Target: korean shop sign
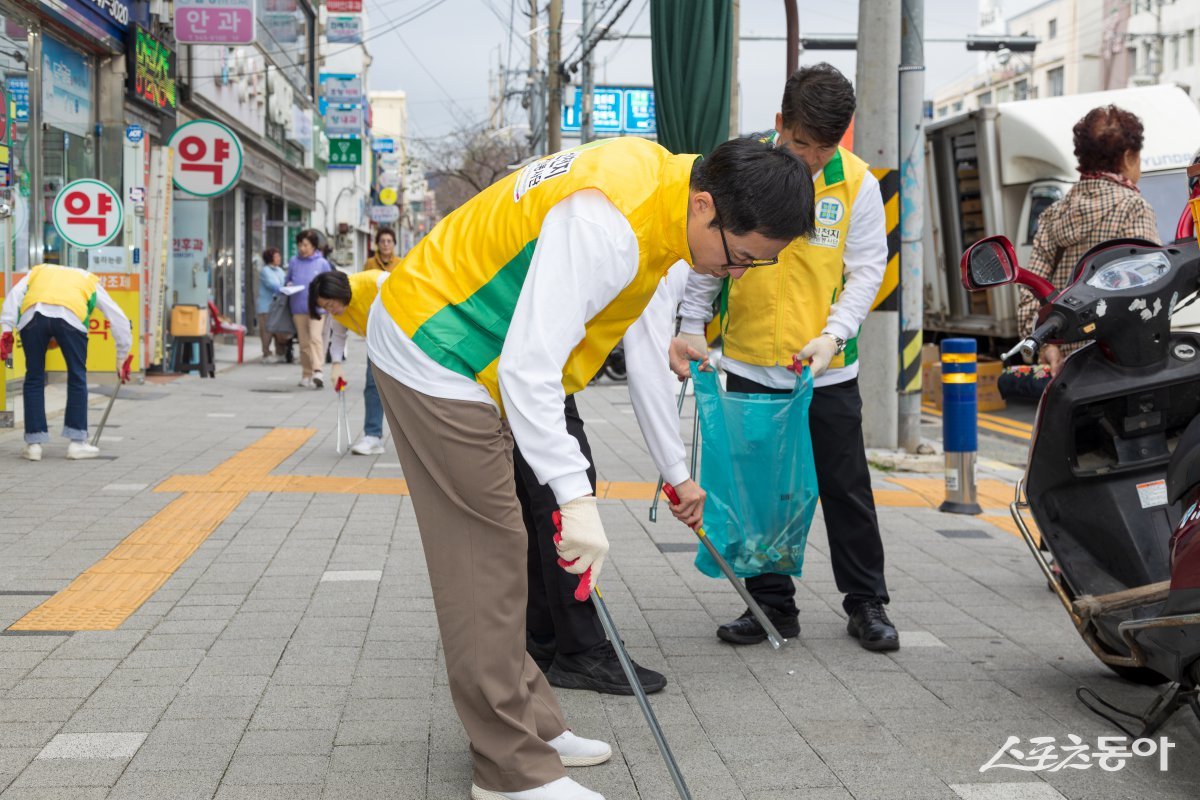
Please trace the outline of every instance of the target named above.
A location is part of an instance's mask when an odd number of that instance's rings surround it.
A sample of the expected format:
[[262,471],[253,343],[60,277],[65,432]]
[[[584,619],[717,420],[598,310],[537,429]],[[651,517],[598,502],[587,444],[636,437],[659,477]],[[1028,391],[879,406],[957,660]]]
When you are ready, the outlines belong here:
[[128,49],[130,63],[128,71],[129,94],[140,102],[168,114],[172,114],[177,107],[176,84],[176,54],[170,47],[155,38],[144,29],[135,24],[132,38],[132,47]]
[[330,138],[329,167],[354,167],[362,164],[362,139]]
[[235,184],[241,173],[243,164],[243,151],[238,137],[226,126],[212,120],[196,120],[177,127],[168,144],[175,152],[174,185],[189,194],[201,197],[209,197],[222,194]]

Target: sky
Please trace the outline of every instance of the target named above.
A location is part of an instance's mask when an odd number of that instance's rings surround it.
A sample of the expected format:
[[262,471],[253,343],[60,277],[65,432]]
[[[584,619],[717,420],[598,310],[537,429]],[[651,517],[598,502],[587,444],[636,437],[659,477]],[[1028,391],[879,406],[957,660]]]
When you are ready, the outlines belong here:
[[[372,90],[405,90],[408,95],[410,136],[419,139],[438,138],[466,123],[482,122],[488,115],[489,73],[504,63],[519,71],[528,69],[528,18],[521,13],[529,0],[366,0],[368,44],[372,60],[368,82]],[[786,74],[786,51],[782,41],[741,41],[738,69],[741,100],[740,131],[758,130],[772,126]],[[652,85],[650,41],[628,39],[598,44],[594,54],[597,84]],[[977,31],[978,4],[969,0],[925,0],[925,38],[960,38]],[[801,34],[855,33],[857,25],[857,3],[852,0],[798,0]],[[963,43],[926,43],[926,94],[975,70],[978,54],[967,52]],[[779,0],[740,0],[740,35],[781,35],[785,30],[784,4]],[[613,32],[649,34],[649,0],[633,0],[613,28]],[[801,54],[800,65],[828,61],[854,80],[855,53],[839,51],[814,51]],[[577,44],[581,11],[580,0],[564,0],[563,53],[567,53]],[[1005,18],[1037,5],[1042,0],[1002,0]],[[515,102],[510,104],[508,124],[523,124],[528,120]],[[594,0],[601,10],[620,7],[626,0]],[[544,64],[546,42],[544,30],[538,39]]]

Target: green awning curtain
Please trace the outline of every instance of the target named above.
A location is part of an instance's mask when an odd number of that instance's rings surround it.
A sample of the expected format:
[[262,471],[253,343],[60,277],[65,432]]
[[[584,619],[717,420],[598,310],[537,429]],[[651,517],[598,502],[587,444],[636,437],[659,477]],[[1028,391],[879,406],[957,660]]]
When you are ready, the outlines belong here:
[[674,153],[707,153],[729,138],[729,112],[733,29],[732,4],[727,0],[651,0],[651,41],[658,142]]

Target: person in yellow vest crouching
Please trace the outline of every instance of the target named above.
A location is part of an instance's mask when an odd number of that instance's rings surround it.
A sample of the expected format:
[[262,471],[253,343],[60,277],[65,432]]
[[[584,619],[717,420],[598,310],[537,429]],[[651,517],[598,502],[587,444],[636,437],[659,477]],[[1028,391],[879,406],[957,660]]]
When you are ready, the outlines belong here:
[[[378,287],[388,274],[380,269],[369,269],[349,275],[335,270],[317,275],[310,284],[309,291],[310,316],[319,320],[318,309],[323,309],[333,317],[330,354],[333,363],[332,380],[335,389],[342,374],[347,338],[350,331],[365,337],[368,315],[378,293]],[[369,363],[363,393],[365,411],[364,434],[350,449],[351,453],[359,455],[378,455],[384,452],[382,437],[383,410]]]
[[[795,356],[810,360],[815,381],[810,413],[811,438],[833,571],[848,619],[848,632],[868,651],[898,650],[900,639],[884,608],[889,601],[884,574],[884,553],[863,439],[857,337],[884,277],[888,251],[884,208],[879,185],[866,163],[838,144],[850,124],[856,103],[851,83],[831,65],[820,64],[799,70],[789,78],[770,141],[804,159],[815,177],[815,232],[805,240],[793,242],[781,256],[775,274],[756,273],[731,286],[728,296],[722,359],[729,392],[786,393],[793,390],[796,378],[788,369]],[[746,586],[786,638],[800,634],[794,582],[789,575],[769,574],[747,579]],[[720,290],[720,281],[692,275],[681,308],[681,337],[695,348],[705,348],[704,322],[713,316],[712,302]],[[718,627],[718,637],[735,645],[766,641],[766,633],[748,611],[739,618]]]
[[130,321],[100,283],[98,276],[78,268],[42,263],[35,267],[14,286],[4,301],[0,316],[0,359],[7,360],[12,354],[14,328],[20,332],[26,367],[23,388],[25,446],[22,455],[26,460],[39,461],[42,456],[42,445],[49,441],[44,399],[46,351],[56,342],[64,357],[68,374],[67,403],[62,434],[69,439],[67,459],[85,459],[97,457],[100,449],[87,443],[87,320],[97,306],[108,319],[117,350],[116,369],[121,383],[128,382],[131,368],[132,331]]
[[[474,754],[472,800],[604,800],[566,776],[564,765],[600,764],[612,756],[609,745],[572,734],[548,682],[526,650],[527,536],[514,486],[513,439],[539,481],[552,489],[562,515],[558,557],[568,571],[581,576],[576,598],[586,602],[599,576],[609,546],[583,456],[564,419],[566,396],[584,389],[625,332],[640,317],[669,268],[681,258],[701,273],[723,276],[775,264],[779,251],[812,228],[812,183],[804,163],[783,150],[749,140],[726,141],[705,158],[676,154],[640,138],[613,138],[544,157],[491,185],[441,221],[388,276],[371,311],[367,328],[368,351],[422,537],[452,697]],[[680,486],[684,502],[700,493],[690,479]]]

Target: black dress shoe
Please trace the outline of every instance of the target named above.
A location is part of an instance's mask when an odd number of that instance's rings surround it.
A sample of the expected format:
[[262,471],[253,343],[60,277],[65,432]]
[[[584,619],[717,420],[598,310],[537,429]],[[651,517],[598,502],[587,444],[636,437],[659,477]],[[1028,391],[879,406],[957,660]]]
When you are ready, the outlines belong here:
[[526,640],[526,648],[527,652],[533,659],[544,674],[548,670],[556,655],[556,643],[553,639],[545,643],[538,643],[529,631],[527,631]]
[[[754,644],[768,640],[767,633],[748,608],[740,617],[733,621],[719,626],[716,632],[719,638],[729,643],[741,645]],[[763,606],[763,610],[783,638],[789,639],[798,637],[800,630],[797,616],[778,611],[768,606]]]
[[850,635],[858,639],[863,648],[873,651],[894,651],[900,648],[898,632],[888,617],[882,603],[878,601],[867,601],[856,606],[849,617],[847,628]]
[[[571,654],[557,653],[545,675],[551,685],[562,688],[591,690],[602,693],[620,695],[632,695],[633,691],[621,666],[612,644],[606,641],[582,653]],[[646,693],[651,694],[661,691],[667,685],[667,679],[660,673],[643,667],[634,663],[634,669]]]

